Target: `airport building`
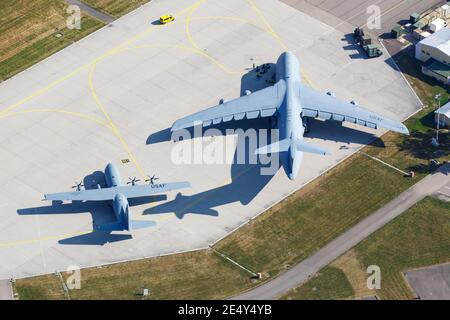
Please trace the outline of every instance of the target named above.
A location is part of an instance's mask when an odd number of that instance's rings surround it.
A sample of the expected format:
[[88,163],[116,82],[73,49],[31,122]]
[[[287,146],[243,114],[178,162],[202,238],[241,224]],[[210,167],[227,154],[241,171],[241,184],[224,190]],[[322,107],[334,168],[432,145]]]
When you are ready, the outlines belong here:
[[439,126],[442,127],[450,127],[450,102],[435,111],[435,118],[436,124],[439,120]]
[[415,54],[416,58],[424,63],[422,66],[422,72],[427,75],[436,79],[446,84],[450,84],[450,28],[445,27],[417,43],[415,50]]

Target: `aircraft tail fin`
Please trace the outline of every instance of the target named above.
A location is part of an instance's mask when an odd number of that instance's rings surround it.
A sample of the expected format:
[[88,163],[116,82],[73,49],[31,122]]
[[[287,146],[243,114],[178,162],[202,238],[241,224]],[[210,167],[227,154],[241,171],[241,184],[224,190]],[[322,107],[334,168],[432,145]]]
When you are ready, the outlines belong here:
[[299,151],[309,153],[313,153],[322,155],[326,155],[330,154],[328,150],[319,146],[306,142],[303,140],[297,140],[295,143],[296,150]]
[[260,154],[277,153],[288,151],[290,147],[291,143],[291,139],[286,139],[279,141],[263,147],[257,149],[255,152],[256,155]]

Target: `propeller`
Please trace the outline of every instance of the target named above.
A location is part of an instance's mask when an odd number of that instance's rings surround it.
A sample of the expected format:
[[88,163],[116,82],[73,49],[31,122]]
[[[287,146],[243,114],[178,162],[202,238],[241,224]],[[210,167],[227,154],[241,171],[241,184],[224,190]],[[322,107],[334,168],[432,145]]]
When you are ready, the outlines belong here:
[[160,179],[156,177],[155,174],[151,177],[148,177],[150,178],[146,180],[146,182],[150,182],[151,185],[153,185],[156,180],[158,180]]
[[75,185],[71,187],[73,188],[76,188],[77,191],[81,191],[81,188],[84,187],[83,183],[81,182],[75,182]]
[[141,181],[135,177],[131,178],[128,179],[131,180],[126,183],[128,184],[132,184],[130,185],[135,186],[136,182],[137,182]]

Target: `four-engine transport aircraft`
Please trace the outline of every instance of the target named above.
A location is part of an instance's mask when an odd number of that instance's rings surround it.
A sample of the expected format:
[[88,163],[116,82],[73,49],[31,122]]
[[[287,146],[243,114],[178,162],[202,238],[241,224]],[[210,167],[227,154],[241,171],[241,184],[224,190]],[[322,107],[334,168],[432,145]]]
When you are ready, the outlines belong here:
[[226,102],[223,101],[218,105],[178,120],[172,125],[171,132],[200,125],[204,127],[234,120],[253,119],[260,117],[276,117],[279,131],[279,141],[256,150],[257,154],[280,153],[281,162],[288,177],[292,180],[297,177],[303,157],[304,152],[326,155],[328,151],[316,145],[305,142],[303,138],[305,132],[308,117],[352,123],[376,129],[383,128],[405,134],[409,134],[408,129],[402,123],[388,119],[380,115],[362,108],[353,102],[346,102],[339,100],[331,93],[320,93],[301,83],[299,62],[294,54],[286,51],[280,55],[276,64],[276,83],[272,86],[252,93],[247,91],[245,96]]
[[81,183],[74,187],[78,189],[74,192],[70,192],[50,194],[43,195],[45,200],[56,201],[70,200],[75,201],[110,201],[117,220],[112,223],[105,224],[97,227],[96,229],[102,231],[121,231],[125,230],[130,232],[134,229],[139,229],[149,227],[155,224],[152,221],[132,220],[132,214],[129,207],[128,198],[136,198],[159,194],[173,190],[190,187],[190,182],[164,183],[153,183],[157,178],[153,177],[149,179],[150,183],[147,185],[136,185],[137,180],[135,178],[128,182],[129,186],[123,184],[117,167],[110,162],[106,167],[105,172],[106,188],[102,188],[98,184],[97,189],[81,190]]

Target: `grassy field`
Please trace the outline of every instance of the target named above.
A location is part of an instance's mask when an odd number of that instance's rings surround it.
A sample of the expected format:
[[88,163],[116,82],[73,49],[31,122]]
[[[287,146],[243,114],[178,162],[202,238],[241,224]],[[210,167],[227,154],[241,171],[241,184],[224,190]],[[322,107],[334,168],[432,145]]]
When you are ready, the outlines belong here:
[[[339,298],[349,297],[348,278],[354,276],[344,270],[355,270],[346,266],[350,264],[357,264],[361,266],[360,272],[365,273],[366,268],[370,265],[378,265],[381,270],[381,290],[372,291],[372,295],[376,295],[382,299],[413,299],[414,297],[403,276],[402,272],[412,269],[446,262],[450,262],[450,204],[431,198],[426,198],[390,223],[359,244],[353,250],[352,259],[346,259],[342,264],[337,260],[345,279],[335,271],[331,273],[326,267],[319,275],[288,294],[285,298],[300,299],[312,299],[329,295]],[[313,286],[323,290],[312,291]],[[358,285],[365,285],[366,277],[363,283]],[[336,284],[332,288],[329,283]]]
[[82,0],[87,4],[114,17],[119,17],[129,12],[150,1],[151,0]]
[[344,299],[353,296],[354,292],[351,285],[343,271],[335,267],[327,266],[318,273],[310,280],[302,286],[295,289],[287,295],[283,297],[283,299],[290,300],[327,300]]
[[59,278],[56,275],[53,274],[40,277],[38,282],[31,282],[26,285],[14,286],[15,290],[21,299],[26,300],[32,300],[36,299],[43,300],[60,300],[65,299],[63,288]]
[[[230,295],[235,292],[235,287],[249,286],[251,281],[247,273],[243,273],[211,251],[201,251],[152,259],[140,260],[127,263],[87,269],[82,271],[82,290],[70,290],[70,299],[142,299],[142,288],[149,288],[151,293],[149,299],[199,299],[206,297],[213,299]],[[62,287],[58,282],[58,278],[54,275],[17,281],[16,288],[21,299],[31,299],[64,298]],[[64,274],[65,279],[68,274]]]
[[[66,6],[61,0],[30,0],[24,1],[6,0],[0,2],[0,81],[7,79],[76,41],[80,39],[103,26],[101,22],[89,16],[83,15],[82,17],[80,30],[71,30],[66,27],[67,14],[65,10]],[[61,34],[61,37],[56,37],[57,34]]]

